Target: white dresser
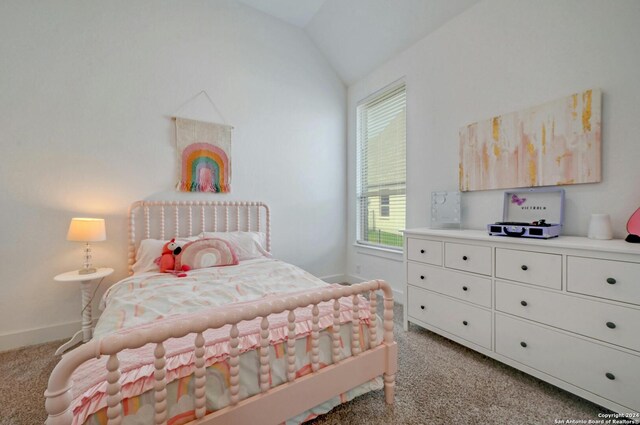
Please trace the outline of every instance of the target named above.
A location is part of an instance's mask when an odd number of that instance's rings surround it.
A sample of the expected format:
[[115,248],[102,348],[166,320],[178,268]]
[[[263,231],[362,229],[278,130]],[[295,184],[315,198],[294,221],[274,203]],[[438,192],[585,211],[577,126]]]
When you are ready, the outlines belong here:
[[548,240],[496,237],[487,235],[484,231],[458,230],[412,229],[405,231],[406,298],[404,324],[406,331],[409,322],[414,323],[616,412],[637,415],[640,410],[640,244],[630,244],[621,240],[601,241],[565,236]]

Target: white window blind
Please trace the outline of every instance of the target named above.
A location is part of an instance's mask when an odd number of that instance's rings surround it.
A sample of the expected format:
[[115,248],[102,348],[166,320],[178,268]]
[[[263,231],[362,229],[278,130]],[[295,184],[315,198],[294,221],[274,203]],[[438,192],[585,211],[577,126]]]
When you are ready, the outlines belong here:
[[358,243],[401,249],[403,245],[401,230],[405,228],[406,199],[406,90],[403,83],[359,105],[357,111],[357,215]]

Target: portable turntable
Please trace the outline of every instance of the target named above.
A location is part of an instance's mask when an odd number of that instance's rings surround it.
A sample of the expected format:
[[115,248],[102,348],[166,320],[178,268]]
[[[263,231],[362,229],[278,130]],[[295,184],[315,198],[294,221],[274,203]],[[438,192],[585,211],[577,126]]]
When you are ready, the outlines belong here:
[[498,236],[523,237],[546,239],[556,237],[560,235],[564,219],[564,190],[557,188],[539,188],[509,191],[504,192],[503,221],[487,225],[489,235]]

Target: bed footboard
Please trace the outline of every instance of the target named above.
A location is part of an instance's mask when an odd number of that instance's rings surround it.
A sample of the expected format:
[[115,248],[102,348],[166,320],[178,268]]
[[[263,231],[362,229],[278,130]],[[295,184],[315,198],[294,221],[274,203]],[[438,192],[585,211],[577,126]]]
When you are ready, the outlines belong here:
[[[51,374],[45,396],[48,425],[68,425],[72,423],[72,372],[88,359],[103,355],[109,356],[107,363],[108,424],[121,424],[123,417],[118,353],[126,349],[133,349],[155,343],[154,357],[155,375],[155,424],[166,424],[167,419],[165,352],[163,342],[171,338],[180,338],[194,333],[195,374],[195,416],[198,424],[252,423],[258,416],[261,423],[280,423],[333,397],[383,374],[385,402],[393,404],[397,363],[397,348],[393,334],[393,297],[391,287],[381,279],[348,286],[332,287],[305,294],[284,296],[280,299],[261,302],[248,308],[233,308],[207,313],[197,319],[185,320],[134,331],[130,333],[110,335],[101,340],[93,340],[64,355]],[[205,340],[202,333],[209,329],[216,329],[230,324],[230,405],[207,415],[205,403]],[[260,393],[240,401],[238,331],[237,324],[241,321],[262,318],[261,325],[259,355]],[[352,315],[354,323],[359,320],[359,295],[369,294],[370,304],[370,348],[363,351],[359,344],[360,326],[352,326],[351,348],[352,356],[341,359],[339,334],[340,324],[340,298],[352,297]],[[289,335],[286,352],[287,368],[287,382],[272,388],[269,381],[269,315],[289,311],[288,318]],[[311,373],[301,377],[295,377],[295,309],[312,306],[311,359]],[[319,342],[319,303],[333,301],[333,325],[330,329],[332,345],[332,364],[320,369]],[[377,344],[376,314],[378,290],[382,292],[384,302],[383,325],[384,334],[381,343]]]

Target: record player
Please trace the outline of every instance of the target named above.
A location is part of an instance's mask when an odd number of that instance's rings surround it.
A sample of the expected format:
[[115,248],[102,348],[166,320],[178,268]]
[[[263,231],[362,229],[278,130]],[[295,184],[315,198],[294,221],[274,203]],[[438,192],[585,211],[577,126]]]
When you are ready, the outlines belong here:
[[523,237],[545,239],[556,237],[560,235],[564,218],[564,190],[557,188],[539,188],[533,189],[506,191],[504,194],[503,221],[487,225],[488,235],[497,236]]

